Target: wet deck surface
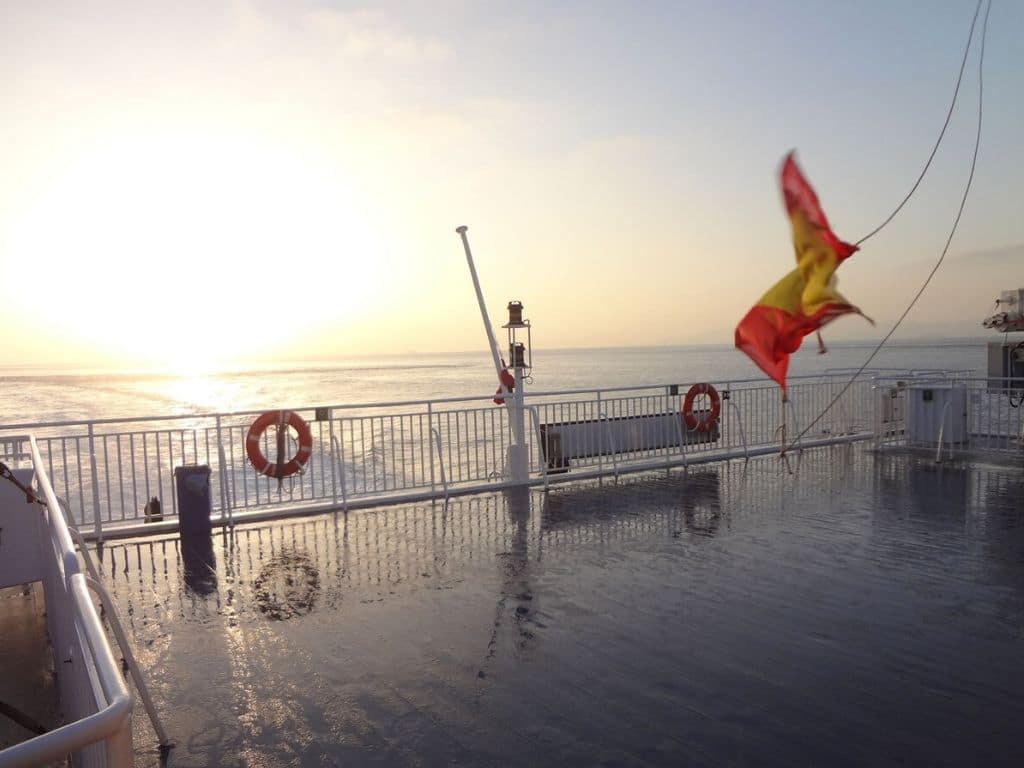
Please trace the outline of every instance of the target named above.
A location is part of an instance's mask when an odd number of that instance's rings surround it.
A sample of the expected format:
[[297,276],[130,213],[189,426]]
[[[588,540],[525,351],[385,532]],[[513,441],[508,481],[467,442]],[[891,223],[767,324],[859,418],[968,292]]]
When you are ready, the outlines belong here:
[[[807,452],[797,474],[786,476],[772,458],[652,477],[510,497],[499,495],[238,528],[232,538],[216,534],[210,548],[186,552],[175,539],[115,543],[104,551],[104,573],[127,622],[176,745],[170,765],[963,765],[1023,765],[1024,613],[1024,470],[1012,467],[943,465],[847,447]],[[139,764],[159,763],[142,716],[135,731]]]

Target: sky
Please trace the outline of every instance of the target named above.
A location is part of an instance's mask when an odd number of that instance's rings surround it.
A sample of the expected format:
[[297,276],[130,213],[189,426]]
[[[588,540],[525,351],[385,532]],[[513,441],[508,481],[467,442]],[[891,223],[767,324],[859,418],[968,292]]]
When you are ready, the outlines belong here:
[[[375,2],[141,2],[73,2],[0,4],[0,310],[0,364],[101,362],[189,367],[259,359],[330,359],[366,355],[481,350],[487,345],[456,226],[466,224],[491,318],[500,326],[509,299],[523,301],[536,345],[554,347],[730,343],[737,320],[794,262],[778,188],[777,167],[793,148],[839,237],[853,242],[875,227],[910,189],[938,134],[952,95],[975,3],[961,2]],[[947,260],[899,336],[976,336],[999,291],[1024,285],[1024,151],[1024,3],[994,0],[985,51],[983,136],[973,189]],[[904,308],[943,249],[967,177],[977,116],[979,23],[956,113],[930,173],[903,213],[839,269],[840,290],[878,324],[849,315],[828,326],[826,340],[878,339]]]

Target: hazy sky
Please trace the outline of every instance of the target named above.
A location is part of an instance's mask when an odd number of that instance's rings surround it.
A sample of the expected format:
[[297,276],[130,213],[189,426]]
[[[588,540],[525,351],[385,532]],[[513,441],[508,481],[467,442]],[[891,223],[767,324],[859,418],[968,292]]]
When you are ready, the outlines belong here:
[[[467,223],[489,309],[498,325],[509,298],[524,301],[536,344],[551,347],[638,344],[730,343],[737,319],[794,263],[775,173],[784,154],[794,147],[839,237],[855,241],[878,223],[907,191],[931,148],[948,107],[975,2],[710,2],[416,3],[179,2],[6,2],[0,5],[0,313],[5,331],[0,363],[106,358],[169,364],[256,356],[287,357],[484,349],[484,337],[455,226]],[[984,135],[974,190],[946,267],[909,319],[906,334],[975,334],[999,290],[1024,285],[1024,2],[994,0],[986,52]],[[879,337],[901,310],[943,247],[967,175],[977,107],[977,49],[975,44],[954,121],[929,177],[904,213],[839,270],[841,290],[880,326],[849,316],[830,326],[827,339]]]

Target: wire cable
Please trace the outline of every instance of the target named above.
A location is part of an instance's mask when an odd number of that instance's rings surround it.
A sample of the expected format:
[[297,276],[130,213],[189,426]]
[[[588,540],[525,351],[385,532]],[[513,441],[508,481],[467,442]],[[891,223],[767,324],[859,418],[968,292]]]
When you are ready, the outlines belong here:
[[974,177],[981,139],[983,107],[983,80],[984,58],[988,19],[992,0],[988,0],[984,17],[979,58],[977,128],[969,175],[966,183],[957,214],[939,258],[911,301],[889,331],[877,345],[865,361],[842,388],[814,420],[807,425],[788,446],[784,445],[780,451],[783,455],[815,425],[822,419],[849,389],[899,327],[917,302],[944,261],[961,219]]
[[983,0],[978,0],[972,21],[957,80],[952,100],[939,135],[923,168],[910,190],[898,205],[881,224],[857,241],[854,245],[859,246],[879,232],[900,212],[916,191],[927,173],[948,128],[957,101],[968,56],[972,42],[977,19]]

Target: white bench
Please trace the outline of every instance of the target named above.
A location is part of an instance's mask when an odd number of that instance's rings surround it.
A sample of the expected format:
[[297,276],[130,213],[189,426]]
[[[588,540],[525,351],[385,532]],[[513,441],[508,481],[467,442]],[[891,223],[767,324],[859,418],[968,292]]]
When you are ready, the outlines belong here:
[[[601,456],[648,451],[717,441],[720,435],[718,421],[714,422],[708,430],[703,432],[688,429],[680,412],[676,412],[541,424],[539,428],[541,450],[549,472],[567,472],[572,460]],[[706,411],[695,410],[694,415],[700,423],[707,415]]]

